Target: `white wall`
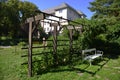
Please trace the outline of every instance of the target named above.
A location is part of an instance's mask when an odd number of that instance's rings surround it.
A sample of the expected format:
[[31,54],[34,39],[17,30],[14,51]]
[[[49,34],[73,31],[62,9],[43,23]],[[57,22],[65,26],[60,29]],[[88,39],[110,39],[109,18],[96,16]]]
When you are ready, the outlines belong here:
[[[63,18],[67,19],[67,8],[62,8],[64,9],[57,10],[55,13],[55,15]],[[61,18],[60,23],[61,21],[61,25],[66,25],[67,24],[66,20],[62,20]]]
[[63,9],[57,10],[55,13],[55,15],[60,17],[68,19],[67,18],[67,9],[65,8]]
[[[55,11],[55,16],[61,17],[66,19],[73,20],[77,18],[81,18],[80,14],[79,16],[78,14],[79,13],[77,13],[71,9],[69,8],[63,8],[65,9],[60,9]],[[54,28],[49,26],[51,25],[48,23],[44,23],[44,29],[46,33],[47,33],[51,31],[53,31]],[[64,20],[58,20],[60,19],[55,17],[51,16],[46,17],[49,19],[56,20],[62,22],[61,25],[65,25],[69,23]],[[49,20],[45,20],[43,21],[52,22]],[[52,21],[53,23],[55,22],[53,21]],[[59,30],[59,25],[58,28]]]

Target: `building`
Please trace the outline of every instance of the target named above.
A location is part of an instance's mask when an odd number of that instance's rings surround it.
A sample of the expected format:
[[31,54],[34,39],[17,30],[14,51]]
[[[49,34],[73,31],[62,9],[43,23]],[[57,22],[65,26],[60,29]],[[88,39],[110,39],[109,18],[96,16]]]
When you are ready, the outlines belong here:
[[[84,18],[87,16],[85,14],[80,11],[78,11],[76,10],[66,3],[63,3],[55,7],[47,9],[48,10],[43,10],[43,12],[54,15],[60,17],[71,20],[74,20],[78,18]],[[50,20],[47,20],[48,19],[56,20],[61,22],[61,26],[67,24],[68,22],[64,20],[59,20],[61,19],[52,16],[48,16],[47,15],[47,19],[46,19],[43,21],[50,22],[51,22]],[[53,31],[53,27],[52,26],[51,27],[49,23],[41,22],[41,24],[44,29],[46,33],[48,33],[52,31]],[[58,31],[60,27],[59,25],[58,29]],[[53,22],[54,22],[53,20],[52,23]]]

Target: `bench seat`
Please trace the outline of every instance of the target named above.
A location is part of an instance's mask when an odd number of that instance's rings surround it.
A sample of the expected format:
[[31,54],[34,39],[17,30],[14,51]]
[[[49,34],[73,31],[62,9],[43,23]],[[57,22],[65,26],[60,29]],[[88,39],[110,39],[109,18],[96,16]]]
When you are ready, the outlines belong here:
[[95,55],[90,55],[85,57],[84,60],[89,60],[89,61],[94,59],[98,57],[102,57],[102,54],[93,54]]

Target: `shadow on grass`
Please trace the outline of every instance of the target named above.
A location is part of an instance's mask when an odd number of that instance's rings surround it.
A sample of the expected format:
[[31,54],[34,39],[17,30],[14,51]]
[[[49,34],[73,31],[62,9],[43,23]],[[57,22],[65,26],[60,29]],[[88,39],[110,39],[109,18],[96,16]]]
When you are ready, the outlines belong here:
[[[75,66],[71,65],[67,66],[68,67],[66,68],[63,67],[67,67],[65,66],[59,66],[61,67],[57,66],[59,67],[50,66],[44,69],[39,70],[37,74],[38,75],[40,75],[45,74],[49,72],[50,73],[54,73],[59,72],[57,73],[61,72],[70,71],[68,72],[74,71],[79,74],[80,73],[87,73],[93,75],[91,76],[95,76],[97,72],[101,70],[105,64],[107,64],[110,59],[106,60],[102,60],[105,62],[102,64],[101,65],[96,63],[90,66],[88,64],[85,68],[81,69],[83,68],[76,68]],[[94,65],[100,66],[96,71],[92,70],[88,70],[87,68],[94,66],[96,66]],[[80,65],[82,65],[81,63]]]
[[[105,60],[103,59],[102,61],[106,61],[104,63],[100,65],[99,63],[100,61],[101,63],[100,59],[99,62],[97,60],[97,64],[95,61],[91,66],[89,65],[87,66],[83,69],[78,68],[74,68],[74,70],[81,72],[79,73],[84,73],[85,72],[91,74],[93,76],[95,76],[97,72],[101,70],[105,64],[107,64],[110,59]],[[93,71],[85,70],[90,67],[95,66],[95,65],[100,66],[96,71]],[[82,65],[82,64],[81,63],[81,65]]]
[[[116,42],[106,42],[106,43],[101,43],[101,45],[98,45],[99,46],[98,49],[103,50],[104,52],[105,57],[110,58],[110,59],[118,59],[120,55],[120,44],[117,43]],[[101,46],[101,47],[100,47]]]
[[96,65],[101,67],[97,69],[92,75],[92,76],[96,75],[96,73],[102,69],[104,65],[106,65],[110,59],[105,60],[103,59],[105,61],[102,65],[98,64]]
[[86,72],[87,73],[91,74],[91,75],[95,73],[84,69],[82,69],[73,67],[65,68],[67,69],[62,69],[51,67],[53,68],[50,68],[42,72],[39,71],[38,75],[40,75],[45,74],[49,72],[50,73],[54,73],[59,72],[57,73],[62,72],[63,72],[70,71],[68,72],[75,71],[77,74],[78,72],[82,73]]
[[0,45],[3,46],[8,46],[17,45],[17,44],[19,41],[18,40],[10,39],[6,39],[4,40],[0,40]]

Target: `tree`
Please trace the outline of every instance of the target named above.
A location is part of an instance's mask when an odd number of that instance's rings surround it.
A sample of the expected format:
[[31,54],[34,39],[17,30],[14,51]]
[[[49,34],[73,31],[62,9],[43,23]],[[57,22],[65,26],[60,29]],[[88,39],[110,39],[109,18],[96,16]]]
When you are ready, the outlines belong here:
[[91,5],[92,6],[88,8],[93,12],[95,12],[94,16],[92,17],[95,18],[105,18],[116,17],[120,17],[120,1],[118,0],[95,0],[95,1],[90,3]]
[[37,6],[29,2],[25,1],[23,2],[19,0],[9,0],[5,2],[0,2],[0,21],[1,19],[0,24],[0,36],[9,36],[15,38],[19,37],[20,33],[21,25],[22,24],[26,21],[24,20],[32,15],[30,14],[35,14],[35,13],[34,11],[39,8],[35,7]]
[[[110,50],[109,48],[110,46],[112,50],[113,49],[116,48],[115,50],[117,51],[119,49],[118,44],[120,47],[120,22],[119,24],[120,18],[120,1],[118,0],[95,0],[95,1],[90,3],[91,5],[92,6],[88,8],[93,12],[94,12],[94,15],[92,16],[92,20],[97,20],[102,22],[102,24],[106,25],[103,27],[106,27],[106,31],[104,35],[103,35],[107,41],[107,45],[106,43],[108,49]],[[112,44],[117,44],[113,46],[114,45],[109,45]],[[116,47],[114,46],[117,46],[117,48]]]
[[22,15],[22,19],[21,17],[22,22],[25,22],[26,18],[28,18],[35,15],[36,14],[38,14],[34,11],[39,9],[37,7],[37,6],[32,3],[25,1],[23,2],[19,2],[19,7],[18,5],[19,9],[20,15]]
[[[102,22],[98,20],[94,20],[82,19],[76,19],[78,20],[74,20],[82,25],[82,34],[80,34],[79,38],[78,38],[80,46],[82,49],[94,47],[96,47],[97,49],[98,45],[99,45],[100,48],[101,44],[99,44],[100,42],[101,41],[104,39],[102,35],[105,33],[106,29],[104,26],[106,25],[102,24]],[[100,41],[98,42],[98,39]],[[73,24],[76,25],[78,24]]]

